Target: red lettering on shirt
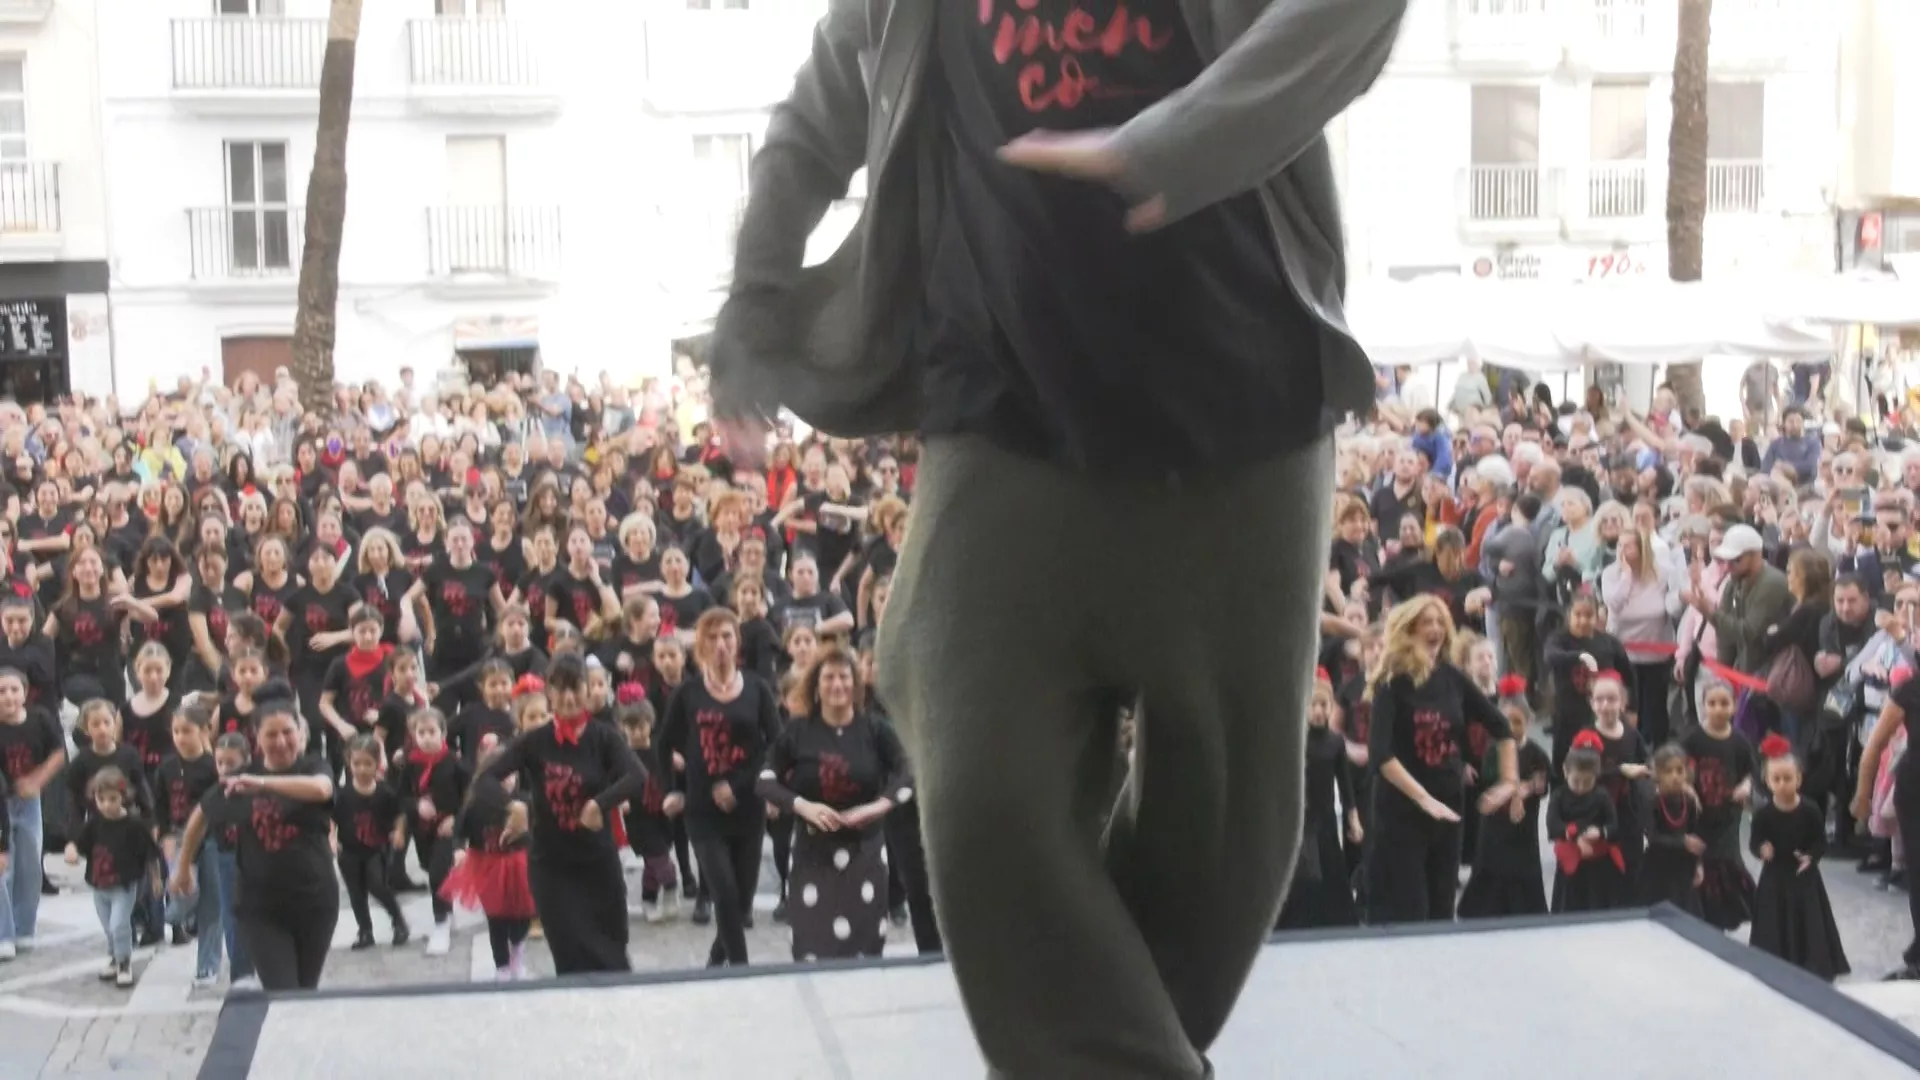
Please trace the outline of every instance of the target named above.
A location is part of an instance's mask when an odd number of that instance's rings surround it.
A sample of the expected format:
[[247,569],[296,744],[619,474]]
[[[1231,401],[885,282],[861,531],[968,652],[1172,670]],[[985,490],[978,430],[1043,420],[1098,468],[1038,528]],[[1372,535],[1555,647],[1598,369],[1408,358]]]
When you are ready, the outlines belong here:
[[1415,752],[1422,764],[1428,768],[1438,768],[1457,753],[1458,749],[1453,736],[1452,726],[1439,711],[1431,709],[1416,709],[1413,715]]
[[732,741],[730,726],[724,713],[714,709],[703,709],[696,713],[702,755],[708,777],[717,780],[746,760],[747,752]]
[[283,809],[275,799],[268,797],[259,797],[252,800],[250,821],[254,833],[263,850],[270,854],[282,852],[298,838],[298,830],[286,820]]
[[586,801],[582,779],[571,766],[559,763],[549,763],[544,766],[543,785],[546,800],[561,831],[571,832],[580,829],[579,818]]
[[1174,40],[1171,29],[1156,29],[1146,17],[1132,13],[1125,3],[1116,4],[1108,14],[1100,15],[1072,3],[1057,22],[1049,22],[1034,12],[1040,0],[1013,0],[1014,10],[1001,10],[1004,0],[977,0],[979,25],[993,27],[992,56],[1002,65],[1020,62],[1016,83],[1023,107],[1033,114],[1053,109],[1072,111],[1090,97],[1111,98],[1142,93],[1139,89],[1118,85],[1088,70],[1087,61],[1117,59],[1131,47],[1155,54],[1163,50]]

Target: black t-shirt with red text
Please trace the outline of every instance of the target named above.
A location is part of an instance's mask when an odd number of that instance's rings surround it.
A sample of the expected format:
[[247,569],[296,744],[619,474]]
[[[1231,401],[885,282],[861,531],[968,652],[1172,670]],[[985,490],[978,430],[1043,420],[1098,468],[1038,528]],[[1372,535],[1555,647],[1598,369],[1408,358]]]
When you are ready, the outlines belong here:
[[146,878],[149,866],[159,853],[146,820],[135,814],[124,814],[116,819],[106,819],[96,815],[83,825],[72,843],[86,860],[85,882],[96,890],[136,886]]
[[349,630],[348,614],[359,598],[348,584],[338,583],[324,594],[310,584],[303,585],[286,600],[286,610],[290,616],[287,639],[295,670],[323,675],[332,663],[348,651],[351,643],[340,643],[324,649],[314,648],[311,642],[316,635]]
[[167,756],[156,772],[154,788],[158,816],[164,831],[176,833],[184,830],[195,807],[200,805],[207,791],[218,783],[218,774],[213,755],[205,752],[198,757],[189,759],[175,754]]
[[646,772],[630,748],[623,733],[611,725],[587,721],[573,742],[563,739],[556,721],[516,736],[485,769],[482,775],[500,783],[513,776],[524,776],[519,796],[530,801],[529,824],[532,858],[545,862],[575,864],[616,857],[611,825],[592,831],[580,824],[580,815],[588,801],[598,802],[608,822],[621,804],[644,793]]
[[926,362],[924,431],[980,434],[1017,453],[1099,471],[1167,473],[1257,460],[1313,440],[1325,432],[1319,358],[1322,331],[1284,278],[1271,225],[1258,193],[1242,192],[1151,232],[1127,230],[1128,200],[1104,184],[1015,168],[998,157],[1002,146],[1030,132],[1117,128],[1187,85],[1203,68],[1175,0],[979,0],[939,6],[927,107],[938,111],[942,203],[929,257],[925,316],[915,345]]
[[411,588],[415,579],[413,574],[404,569],[393,569],[383,575],[368,573],[357,576],[353,582],[353,590],[358,599],[378,611],[383,619],[382,641],[388,644],[397,644],[398,638],[402,599]]
[[[1375,771],[1394,759],[1433,797],[1458,812],[1465,812],[1464,763],[1481,763],[1492,744],[1512,738],[1511,727],[1498,710],[1455,666],[1442,662],[1416,687],[1407,675],[1393,675],[1374,684],[1368,747],[1370,767]],[[1375,813],[1390,808],[1402,814],[1427,816],[1393,785],[1385,782],[1375,785]]]
[[362,792],[349,780],[337,788],[334,801],[334,815],[339,843],[343,851],[365,854],[381,851],[390,846],[393,826],[402,814],[402,804],[392,787],[384,783],[376,783],[370,792]]
[[[686,819],[689,836],[702,838],[753,832],[764,819],[764,805],[754,790],[767,752],[781,730],[777,696],[769,684],[754,674],[742,673],[741,692],[730,701],[718,701],[701,677],[687,678],[670,698],[660,726],[659,745],[666,756],[678,752],[685,761],[685,770],[675,775],[675,787],[686,795]],[[736,807],[730,812],[719,808],[712,791],[721,782],[731,787]]]
[[484,651],[493,620],[493,612],[490,599],[494,584],[492,570],[476,562],[463,569],[457,569],[443,561],[434,564],[424,572],[425,593],[435,624],[436,650],[475,657]]
[[[238,894],[234,909],[241,915],[305,914],[338,906],[338,889],[331,849],[332,800],[307,802],[257,790],[232,797],[237,818]],[[327,777],[331,771],[323,759],[309,756],[298,761],[284,772],[274,773],[258,762],[245,770],[249,775]]]

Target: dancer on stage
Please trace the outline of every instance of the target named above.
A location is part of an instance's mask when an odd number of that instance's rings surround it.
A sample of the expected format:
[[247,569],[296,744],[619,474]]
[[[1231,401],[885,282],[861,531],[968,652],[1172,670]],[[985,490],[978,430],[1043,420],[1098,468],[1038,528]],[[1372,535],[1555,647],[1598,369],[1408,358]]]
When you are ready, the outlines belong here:
[[716,936],[709,957],[709,966],[741,966],[748,962],[745,934],[758,881],[765,825],[765,804],[755,788],[768,748],[781,734],[775,691],[760,678],[737,668],[737,615],[719,607],[702,614],[694,628],[694,653],[701,674],[686,680],[670,699],[661,732],[662,751],[680,756],[684,764],[664,805],[669,814],[685,812],[688,834],[699,863],[701,882],[714,906]]
[[[1516,674],[1499,680],[1499,709],[1508,720],[1517,752],[1518,793],[1505,805],[1484,812],[1472,873],[1460,896],[1457,913],[1462,919],[1545,914],[1549,908],[1542,881],[1539,814],[1549,786],[1550,761],[1548,754],[1527,737],[1532,717],[1525,680]],[[1482,764],[1483,774],[1498,775],[1497,747],[1488,752]]]
[[1460,821],[1467,808],[1463,748],[1477,743],[1498,750],[1498,778],[1480,801],[1483,808],[1503,807],[1517,795],[1517,756],[1509,721],[1445,657],[1453,626],[1445,601],[1423,594],[1396,606],[1387,617],[1386,649],[1369,691],[1372,702],[1369,759],[1380,777],[1374,789],[1375,809],[1367,872],[1370,924],[1453,919],[1460,857]]
[[1288,897],[1279,914],[1276,930],[1351,925],[1358,921],[1341,846],[1343,830],[1350,842],[1360,842],[1360,815],[1354,804],[1344,737],[1334,727],[1336,710],[1331,682],[1324,668],[1317,675],[1309,711],[1305,817],[1300,855]]
[[335,795],[336,830],[334,844],[341,879],[346,889],[357,929],[352,949],[358,951],[375,946],[369,899],[379,904],[389,919],[395,948],[407,943],[411,933],[390,883],[389,859],[404,856],[405,834],[400,828],[403,811],[400,797],[379,775],[383,759],[379,742],[371,735],[358,735],[346,743],[348,781]]
[[1603,746],[1601,736],[1590,729],[1575,735],[1563,765],[1564,784],[1547,801],[1546,830],[1558,864],[1551,903],[1553,913],[1607,910],[1626,905],[1628,898],[1625,858],[1617,842],[1617,812],[1612,796],[1602,784]]
[[1703,708],[1700,726],[1683,737],[1681,745],[1688,755],[1693,787],[1701,803],[1697,830],[1704,843],[1700,891],[1703,919],[1720,930],[1733,931],[1748,922],[1755,887],[1741,851],[1740,833],[1757,769],[1757,755],[1748,740],[1734,729],[1735,697],[1729,685],[1714,679],[1701,693]]
[[[1305,719],[1330,525],[1333,415],[1374,407],[1374,372],[1342,317],[1343,242],[1330,154],[1320,130],[1372,85],[1393,48],[1407,0],[1219,0],[1195,35],[1178,6],[1155,0],[1129,14],[1154,46],[1071,53],[1045,45],[1080,15],[1066,4],[975,6],[833,0],[787,101],[773,111],[741,227],[731,295],[716,321],[711,360],[716,411],[733,464],[758,465],[778,406],[832,433],[922,432],[909,528],[879,649],[882,686],[934,798],[922,810],[937,905],[964,1003],[989,1066],[1006,1077],[1198,1078],[1281,904],[1300,839]],[[828,263],[803,270],[807,235],[863,167],[876,179],[853,239]],[[1139,752],[1117,813],[1108,814],[1115,777],[1076,767],[1115,740],[1114,690],[1142,699]],[[1047,53],[1008,66],[994,48],[1024,20]],[[1067,56],[1079,93],[1028,78]],[[1139,575],[1174,550],[1188,552],[1179,575]],[[1193,843],[1194,821],[1234,821],[1212,844]]]
[[1802,767],[1787,739],[1775,733],[1764,739],[1759,750],[1766,760],[1765,778],[1772,799],[1769,804],[1754,811],[1748,849],[1764,863],[1755,893],[1751,944],[1830,982],[1851,971],[1819,868],[1827,847],[1824,818],[1818,808],[1801,797]]
[[1707,846],[1697,833],[1700,811],[1698,799],[1688,785],[1686,752],[1676,744],[1667,744],[1654,752],[1652,769],[1657,787],[1646,832],[1647,845],[1639,876],[1634,884],[1636,904],[1652,906],[1666,901],[1699,918],[1702,914],[1698,887],[1703,877],[1700,858]]
[[[455,866],[436,897],[479,909],[486,917],[497,982],[524,980],[530,975],[524,957],[524,943],[529,934],[536,907],[529,881],[525,833],[508,827],[516,817],[514,794],[519,777],[511,775],[503,779],[483,774],[473,782],[457,820],[456,834],[462,846],[455,856]],[[490,733],[482,738],[481,767],[499,755],[501,743]]]
[[532,811],[515,811],[503,828],[502,845],[512,843],[523,831],[531,838],[528,868],[530,888],[558,974],[630,970],[625,882],[608,820],[622,802],[641,796],[646,775],[618,729],[590,722],[584,705],[585,671],[577,655],[556,657],[545,680],[553,699],[553,721],[522,731],[481,773],[501,783],[522,772],[537,780],[522,795]]
[[795,961],[882,955],[888,926],[886,867],[883,858],[887,814],[913,797],[905,752],[893,730],[858,708],[864,699],[854,655],[838,645],[822,651],[803,677],[796,697],[808,707],[774,739],[757,781],[757,793],[796,819],[788,912]]

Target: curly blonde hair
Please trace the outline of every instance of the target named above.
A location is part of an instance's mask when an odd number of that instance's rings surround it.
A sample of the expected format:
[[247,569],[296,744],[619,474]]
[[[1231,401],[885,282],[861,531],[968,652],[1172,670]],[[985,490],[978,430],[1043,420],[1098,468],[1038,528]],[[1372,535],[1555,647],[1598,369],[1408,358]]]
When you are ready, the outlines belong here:
[[[1420,595],[1398,604],[1386,616],[1385,649],[1378,664],[1368,675],[1367,700],[1371,701],[1378,686],[1387,679],[1404,674],[1415,686],[1423,684],[1431,675],[1438,659],[1417,636],[1416,629],[1422,618],[1430,611],[1441,621],[1450,642],[1456,631],[1447,604],[1433,595]],[[1439,656],[1447,656],[1448,650],[1444,643]]]

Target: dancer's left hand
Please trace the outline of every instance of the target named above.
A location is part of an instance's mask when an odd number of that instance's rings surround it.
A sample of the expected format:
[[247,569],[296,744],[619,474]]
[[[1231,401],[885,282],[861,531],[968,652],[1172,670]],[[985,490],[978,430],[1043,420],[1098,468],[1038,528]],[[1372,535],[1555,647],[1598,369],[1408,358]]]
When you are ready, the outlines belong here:
[[[1035,131],[1015,139],[1001,148],[999,156],[1006,163],[1029,170],[1115,186],[1122,177],[1125,165],[1111,143],[1112,133],[1109,128],[1075,132]],[[1165,199],[1158,194],[1129,208],[1125,222],[1129,232],[1146,232],[1158,227],[1165,216]]]
[[586,830],[596,832],[601,830],[604,825],[604,816],[599,805],[595,802],[588,801],[582,808],[579,818],[579,824]]

